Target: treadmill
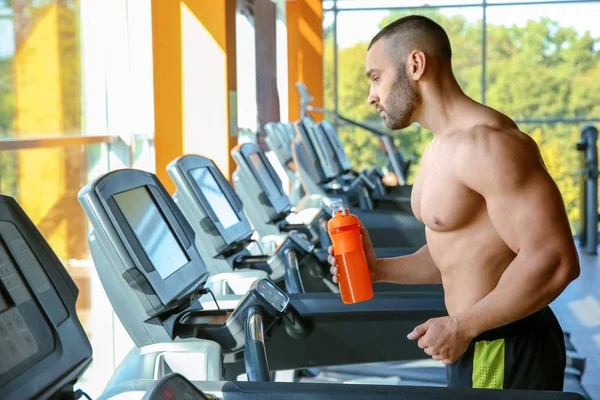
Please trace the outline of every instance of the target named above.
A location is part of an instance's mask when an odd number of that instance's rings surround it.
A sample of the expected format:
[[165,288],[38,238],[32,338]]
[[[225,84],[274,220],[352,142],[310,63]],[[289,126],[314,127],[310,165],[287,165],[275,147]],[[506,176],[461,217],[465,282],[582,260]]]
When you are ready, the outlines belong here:
[[[445,383],[445,371],[440,370],[441,363],[434,362],[427,365],[402,362],[391,365],[387,363],[366,366],[352,365],[322,369],[313,369],[315,376],[309,379],[324,380],[349,378],[351,374],[359,374],[370,376],[375,375],[387,380],[399,376],[412,376],[416,379],[423,379],[423,371],[429,371],[428,381],[436,384]],[[568,372],[570,377],[567,381],[571,378],[580,379],[585,367],[585,359],[571,346],[568,335],[564,335],[568,350],[568,361],[570,365]],[[442,291],[441,285],[400,285],[388,283],[377,283],[373,285],[375,291],[397,291],[401,290],[434,291]],[[239,177],[238,193],[242,194],[255,193],[261,190],[260,184],[252,187],[252,183],[259,174],[236,175],[241,171],[236,170],[234,175]],[[261,152],[256,146],[243,144],[238,154],[233,153],[237,160],[241,159],[240,155],[244,155],[244,150],[249,149],[253,151]],[[256,206],[258,201],[247,195],[244,203]],[[380,257],[390,256],[389,250],[386,254],[386,249],[375,249]],[[244,164],[238,163],[238,167],[245,165],[252,165],[249,161]],[[363,377],[354,377],[359,380]],[[245,158],[248,159],[248,153]]]
[[[237,193],[241,199],[249,219],[261,236],[278,235],[285,226],[289,225],[291,217],[295,217],[296,226],[304,224],[307,219],[312,233],[322,241],[321,247],[326,249],[330,242],[327,231],[326,223],[331,217],[330,205],[339,199],[317,195],[307,196],[306,201],[313,202],[312,207],[293,215],[293,209],[289,199],[282,190],[279,178],[264,154],[255,143],[244,143],[237,146],[231,151],[237,167],[233,174],[233,183]],[[414,216],[398,213],[373,211],[365,212],[357,208],[350,208],[351,213],[355,214],[368,229],[378,257],[390,257],[412,253],[426,243],[424,226]],[[302,215],[305,211],[309,215]]]
[[298,174],[293,163],[293,156],[291,151],[293,138],[286,125],[280,122],[269,122],[264,125],[264,129],[266,133],[265,140],[270,149],[275,155],[280,165],[285,172],[290,182],[289,194],[290,202],[295,205],[305,196]]
[[[181,210],[186,212],[185,216],[195,231],[201,233],[195,237],[196,248],[201,253],[210,276],[207,285],[217,297],[228,294],[245,294],[251,283],[257,279],[268,277],[279,281],[283,275],[283,268],[275,268],[267,263],[268,259],[252,257],[248,246],[253,242],[251,225],[245,217],[239,199],[228,200],[226,193],[233,192],[229,184],[215,166],[188,170],[185,177],[178,173],[178,169],[169,165],[167,169],[178,188],[172,197]],[[189,203],[191,196],[206,206],[212,203],[219,204],[219,207],[199,207]],[[186,183],[191,179],[198,180],[203,185],[193,187]],[[235,274],[231,266],[233,262],[232,258],[235,258]]]
[[244,206],[245,211],[251,223],[262,238],[275,237],[292,230],[299,230],[306,234],[312,242],[325,249],[331,244],[328,235],[321,235],[327,230],[326,223],[331,217],[331,210],[321,196],[315,196],[307,197],[302,200],[302,211],[296,212],[289,199],[283,190],[281,181],[273,167],[265,155],[255,143],[245,143],[234,147],[231,152],[237,167],[232,175],[233,185]]
[[[178,190],[174,196],[181,211],[192,227],[196,235],[196,245],[206,263],[219,263],[218,271],[229,272],[232,277],[239,272],[258,269],[264,271],[269,278],[289,293],[318,292],[339,292],[339,287],[332,282],[327,261],[327,250],[318,249],[299,231],[292,229],[274,239],[258,240],[261,250],[258,254],[250,254],[248,247],[254,240],[255,232],[245,216],[241,200],[213,161],[200,155],[190,154],[175,158],[166,168]],[[221,283],[220,287],[227,287],[231,284],[226,280]],[[242,295],[249,290],[247,286],[243,292],[235,292]],[[265,251],[271,244],[274,251]],[[233,279],[237,286],[242,289],[237,283],[240,279]]]
[[[238,193],[244,200],[244,207],[252,222],[257,221],[254,225],[262,228],[262,232],[277,233],[276,224],[260,224],[264,220],[268,220],[273,215],[279,215],[277,208],[277,203],[271,200],[264,190],[265,185],[258,182],[262,176],[257,170],[264,168],[252,168],[253,164],[248,156],[254,152],[262,153],[258,146],[251,144],[244,144],[235,148],[233,152],[238,167],[234,173],[234,181]],[[570,341],[569,334],[565,332],[565,343],[568,351],[567,358],[570,374],[580,378],[585,368],[585,359],[574,347]],[[381,291],[415,290],[420,291],[442,291],[441,285],[400,285],[387,283],[374,283],[374,290]],[[393,249],[375,247],[375,251],[378,257],[391,257],[397,255]],[[390,373],[388,367],[372,366],[377,369],[376,373],[384,375],[387,379]],[[353,366],[343,367],[344,371],[355,372],[359,370]],[[372,238],[377,234],[377,230],[369,230]],[[258,199],[249,194],[258,193]],[[271,166],[266,160],[266,168]],[[408,250],[400,249],[399,254],[403,252]],[[275,176],[276,172],[272,171],[271,176]],[[269,206],[275,209],[274,211],[269,210]],[[439,374],[435,380],[440,381]],[[257,213],[266,210],[262,215]],[[258,161],[258,156],[253,160]]]
[[79,292],[73,280],[39,231],[14,199],[0,194],[0,353],[0,399],[7,400],[40,399],[76,399],[73,387],[92,361],[92,347],[76,314],[76,303]]

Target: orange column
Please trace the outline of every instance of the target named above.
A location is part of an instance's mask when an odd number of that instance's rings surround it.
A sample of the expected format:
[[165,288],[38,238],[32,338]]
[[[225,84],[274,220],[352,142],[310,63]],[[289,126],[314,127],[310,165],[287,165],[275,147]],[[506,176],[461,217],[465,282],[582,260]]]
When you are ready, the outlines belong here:
[[[305,84],[309,92],[314,98],[311,105],[323,107],[323,38],[322,19],[323,13],[321,0],[298,0],[286,2],[286,15],[288,46],[288,79],[289,121],[296,121],[300,116],[300,97],[295,86],[298,81]],[[317,120],[322,119],[319,113],[312,116]]]
[[237,112],[235,44],[235,22],[236,0],[195,1],[189,0],[154,0],[152,4],[155,101],[155,134],[156,174],[171,193],[175,190],[165,170],[167,164],[177,157],[187,153],[199,154],[213,159],[225,176],[229,177],[234,169],[234,162],[229,153],[237,143]]
[[152,4],[152,34],[155,132],[154,138],[156,174],[165,187],[173,194],[174,186],[166,171],[166,166],[175,158],[183,154],[183,130],[182,117],[183,113],[182,92],[181,28],[180,5],[176,0],[171,1],[155,0]]

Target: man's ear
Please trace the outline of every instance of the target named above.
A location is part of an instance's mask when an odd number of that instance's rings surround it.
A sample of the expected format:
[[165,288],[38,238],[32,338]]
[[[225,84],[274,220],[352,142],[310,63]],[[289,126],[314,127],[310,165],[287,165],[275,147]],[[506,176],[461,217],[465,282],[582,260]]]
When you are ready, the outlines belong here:
[[409,54],[408,61],[408,69],[407,73],[413,80],[417,81],[422,78],[425,72],[427,65],[427,60],[426,56],[424,52],[420,50],[414,50]]

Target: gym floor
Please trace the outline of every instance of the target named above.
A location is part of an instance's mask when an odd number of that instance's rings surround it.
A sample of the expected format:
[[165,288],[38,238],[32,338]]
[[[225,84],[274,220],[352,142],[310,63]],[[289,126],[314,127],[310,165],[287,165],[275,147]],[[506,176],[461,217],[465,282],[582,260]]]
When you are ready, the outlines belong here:
[[584,388],[593,400],[600,400],[600,255],[594,256],[586,254],[579,248],[581,273],[578,279],[572,283],[551,306],[560,322],[564,331],[571,333],[571,341],[577,352],[582,354],[587,360],[582,382]]

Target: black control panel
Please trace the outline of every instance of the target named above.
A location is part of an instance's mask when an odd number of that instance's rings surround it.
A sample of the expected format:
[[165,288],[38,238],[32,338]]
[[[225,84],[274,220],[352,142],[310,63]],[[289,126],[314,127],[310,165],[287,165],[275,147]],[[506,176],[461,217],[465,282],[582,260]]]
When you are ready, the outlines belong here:
[[289,233],[289,238],[304,251],[308,253],[312,252],[314,249],[314,245],[303,235],[299,232],[297,231],[293,231]]
[[279,313],[283,313],[288,306],[289,302],[289,297],[280,289],[272,282],[266,279],[262,279],[257,283],[256,288],[257,293],[275,309]]

